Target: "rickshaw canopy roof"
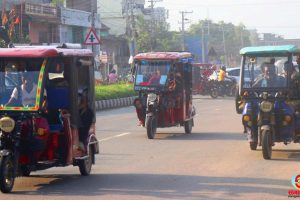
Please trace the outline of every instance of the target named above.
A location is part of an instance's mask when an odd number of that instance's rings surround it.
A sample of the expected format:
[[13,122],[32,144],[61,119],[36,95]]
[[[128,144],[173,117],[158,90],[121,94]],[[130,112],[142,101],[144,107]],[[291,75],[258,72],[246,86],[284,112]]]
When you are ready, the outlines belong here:
[[93,56],[93,54],[91,50],[87,49],[70,49],[60,48],[50,47],[44,46],[46,47],[28,47],[8,48],[0,48],[0,57],[12,57],[33,58],[46,57],[67,56],[82,56],[84,57],[89,56]]
[[251,55],[268,54],[278,54],[295,53],[300,53],[300,50],[294,45],[284,45],[280,46],[266,46],[250,47],[246,47],[241,49],[240,52],[241,55]]
[[150,52],[146,53],[142,53],[138,54],[134,57],[134,60],[175,60],[188,59],[192,59],[192,54],[188,52]]

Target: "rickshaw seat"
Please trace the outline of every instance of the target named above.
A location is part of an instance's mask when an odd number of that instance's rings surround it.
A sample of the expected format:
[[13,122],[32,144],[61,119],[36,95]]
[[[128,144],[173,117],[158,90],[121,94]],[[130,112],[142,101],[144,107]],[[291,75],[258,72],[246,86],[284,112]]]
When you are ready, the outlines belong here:
[[47,90],[47,94],[48,108],[51,109],[69,109],[69,89],[66,87],[48,87]]

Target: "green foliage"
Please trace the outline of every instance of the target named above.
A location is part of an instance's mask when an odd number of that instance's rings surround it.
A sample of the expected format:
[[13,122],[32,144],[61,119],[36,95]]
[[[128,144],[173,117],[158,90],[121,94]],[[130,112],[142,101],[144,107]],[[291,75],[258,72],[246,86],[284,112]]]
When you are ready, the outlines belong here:
[[52,0],[51,3],[51,4],[56,6],[57,5],[61,5],[66,1],[64,0]]
[[191,25],[190,29],[188,33],[191,36],[198,36],[201,38],[203,33],[204,39],[209,41],[209,48],[212,47],[216,50],[219,56],[220,60],[225,61],[224,50],[223,34],[224,34],[225,42],[226,53],[227,57],[231,60],[231,62],[239,63],[240,58],[239,54],[239,50],[243,47],[252,45],[250,39],[250,33],[242,23],[237,26],[231,23],[225,23],[222,21],[218,23],[214,23],[209,20],[201,20],[196,24]]
[[139,15],[137,22],[138,32],[137,45],[139,52],[158,51],[180,51],[181,47],[180,46],[180,39],[181,35],[176,32],[170,32],[169,30],[169,26],[166,21],[162,20],[158,22],[153,22],[145,21],[143,17]]
[[96,101],[100,100],[113,99],[133,96],[138,94],[134,91],[133,86],[132,84],[112,84],[110,85],[99,85],[95,87],[95,91]]

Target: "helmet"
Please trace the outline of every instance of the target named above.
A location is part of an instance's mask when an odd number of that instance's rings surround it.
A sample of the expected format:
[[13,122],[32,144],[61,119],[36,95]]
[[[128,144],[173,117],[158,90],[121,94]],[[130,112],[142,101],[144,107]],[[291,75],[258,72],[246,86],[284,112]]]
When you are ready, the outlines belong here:
[[222,65],[221,68],[223,71],[226,71],[226,66],[224,65]]

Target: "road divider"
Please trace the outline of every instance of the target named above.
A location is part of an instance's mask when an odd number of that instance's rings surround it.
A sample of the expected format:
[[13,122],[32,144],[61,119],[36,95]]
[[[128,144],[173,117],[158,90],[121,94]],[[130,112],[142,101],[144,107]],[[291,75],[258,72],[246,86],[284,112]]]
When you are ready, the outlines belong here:
[[95,108],[97,111],[101,111],[102,110],[116,108],[129,106],[133,105],[133,102],[136,97],[134,96],[132,97],[128,97],[116,99],[104,100],[96,101],[95,104]]

